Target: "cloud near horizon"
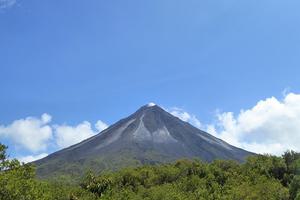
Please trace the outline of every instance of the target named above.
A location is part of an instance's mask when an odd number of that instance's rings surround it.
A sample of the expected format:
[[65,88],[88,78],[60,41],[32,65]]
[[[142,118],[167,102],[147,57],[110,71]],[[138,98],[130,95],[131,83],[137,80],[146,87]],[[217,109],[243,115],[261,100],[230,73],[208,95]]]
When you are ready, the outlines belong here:
[[26,163],[33,162],[33,161],[41,159],[49,155],[47,153],[43,153],[41,154],[36,155],[32,155],[16,158],[21,162]]
[[81,123],[76,126],[70,126],[66,125],[54,126],[55,134],[56,138],[56,142],[59,148],[64,148],[80,142],[95,135],[108,127],[109,126],[100,120],[98,120],[95,125],[96,130],[93,130],[93,129],[90,122],[86,121],[85,121]]
[[28,150],[34,153],[47,150],[48,142],[52,139],[53,135],[52,127],[48,124],[51,122],[52,118],[51,116],[45,113],[39,118],[33,117],[29,117],[22,119],[16,120],[10,124],[6,126],[0,124],[0,138],[6,138],[8,139],[17,146]]
[[94,129],[89,121],[85,121],[74,126],[66,125],[67,124],[60,125],[52,124],[52,116],[46,113],[44,113],[40,118],[34,117],[28,117],[24,119],[15,120],[11,124],[5,125],[0,125],[0,139],[6,139],[20,152],[16,152],[18,153],[25,152],[22,150],[25,150],[32,153],[34,155],[22,155],[18,157],[21,161],[26,162],[30,162],[39,159],[48,155],[49,147],[53,147],[57,150],[67,147],[82,141],[100,132],[109,126],[99,119],[96,123]]
[[189,113],[180,108],[170,109],[171,114],[175,115],[184,121],[188,122],[197,127],[233,145],[253,152],[280,155],[287,150],[291,150],[300,151],[300,94],[289,93],[284,95],[282,100],[272,97],[259,101],[256,105],[249,109],[243,110],[236,114],[232,112],[218,112],[216,115],[216,122],[209,124],[202,124],[195,115]]
[[231,112],[217,113],[217,119],[218,123],[209,125],[207,127],[208,132],[224,140],[233,145],[258,153],[268,153],[278,155],[282,154],[285,150],[291,150],[300,151],[300,104],[300,94],[289,93],[285,95],[282,100],[272,97],[259,101],[253,108],[242,110],[237,114]]
[[[300,151],[300,94],[287,93],[282,100],[272,97],[257,102],[253,107],[246,109],[242,109],[239,113],[227,112],[218,112],[215,117],[215,122],[211,124],[202,124],[196,116],[180,108],[176,107],[167,110],[172,114],[189,123],[235,146],[258,153],[268,153],[278,155],[289,149]],[[100,120],[95,123],[93,127],[90,122],[85,121],[73,126],[65,124],[61,125],[52,124],[52,116],[46,113],[39,117],[29,117],[13,121],[10,125],[0,125],[0,139],[5,139],[9,140],[11,144],[21,150],[24,149],[28,150],[33,155],[23,155],[18,158],[24,162],[29,162],[43,157],[49,154],[49,145],[55,146],[56,150],[70,146],[88,138],[100,132],[109,126]]]

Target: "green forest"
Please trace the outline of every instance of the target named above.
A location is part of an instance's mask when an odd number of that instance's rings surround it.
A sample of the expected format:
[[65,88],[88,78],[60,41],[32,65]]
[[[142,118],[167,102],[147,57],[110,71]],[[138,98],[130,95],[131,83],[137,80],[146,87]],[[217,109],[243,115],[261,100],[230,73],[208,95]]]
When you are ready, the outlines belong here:
[[196,160],[181,160],[168,164],[131,168],[127,168],[114,172],[104,172],[100,174],[89,172],[77,183],[61,178],[54,180],[41,180],[36,178],[35,169],[34,165],[21,163],[17,160],[10,160],[7,155],[7,147],[0,143],[0,200],[110,200],[138,200],[142,199],[149,200],[261,200],[300,200],[300,153],[289,151],[286,152],[280,157],[269,155],[260,155],[249,157],[243,164],[233,161],[217,160],[211,163],[207,163]]

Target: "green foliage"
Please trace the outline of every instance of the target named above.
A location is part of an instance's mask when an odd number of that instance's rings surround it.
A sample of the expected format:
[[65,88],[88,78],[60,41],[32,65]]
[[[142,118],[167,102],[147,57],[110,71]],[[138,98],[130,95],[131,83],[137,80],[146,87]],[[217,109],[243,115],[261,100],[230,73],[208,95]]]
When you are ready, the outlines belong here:
[[35,169],[33,165],[19,163],[17,160],[8,160],[6,153],[7,147],[0,145],[0,200],[115,200],[225,200],[300,200],[300,159],[298,153],[290,151],[285,153],[282,157],[278,157],[269,155],[260,155],[249,157],[245,163],[241,164],[234,161],[227,161],[217,160],[211,163],[206,163],[199,161],[181,160],[171,164],[157,165],[146,165],[135,168],[125,168],[119,171],[113,172],[104,172],[97,175],[91,172],[87,173],[85,178],[80,185],[76,185],[69,177],[64,176],[59,179],[55,179],[44,181],[36,179]]
[[283,180],[284,176],[284,175],[287,171],[287,167],[286,164],[283,159],[275,156],[261,155],[257,155],[259,156],[252,156],[248,158],[246,163],[245,166],[248,170],[252,170],[256,173],[267,176],[268,177],[273,177],[279,180]]
[[33,199],[38,199],[42,195],[41,191],[37,190],[38,186],[39,186],[37,182],[34,177],[35,177],[35,169],[30,165],[23,165],[16,160],[8,161],[6,151],[7,147],[0,144],[0,200],[9,200],[22,199],[26,200]]
[[294,161],[290,166],[290,173],[297,175],[300,175],[300,159],[298,159]]
[[291,164],[292,166],[293,162],[299,159],[300,159],[300,153],[293,151],[287,151],[282,155],[284,156],[282,156],[285,161],[286,164],[289,171]]
[[74,186],[68,185],[62,182],[46,182],[40,181],[35,178],[35,169],[33,165],[27,164],[23,164],[16,160],[8,160],[6,152],[7,147],[0,144],[0,200],[69,200],[74,199],[95,200],[96,198],[94,194],[84,190],[78,186]]
[[6,151],[8,147],[4,145],[3,146],[0,142],[0,173],[7,168],[10,163],[8,162],[7,157]]
[[297,197],[298,195],[299,197],[300,189],[300,176],[298,175],[294,176],[294,177],[290,185],[290,193],[291,199],[293,199]]
[[157,166],[147,166],[136,168],[129,168],[113,173],[107,173],[91,179],[93,185],[97,185],[97,178],[101,187],[104,179],[105,190],[98,191],[87,187],[84,188],[97,195],[103,199],[107,200],[128,199],[137,199],[158,200],[163,199],[194,200],[198,199],[213,200],[226,200],[237,199],[254,200],[258,199],[275,200],[289,200],[289,190],[281,184],[282,171],[286,170],[285,163],[282,159],[270,156],[250,158],[245,164],[239,164],[233,161],[215,161],[209,164],[196,161],[189,161],[185,160],[179,161],[173,164],[168,164]]
[[106,175],[96,177],[92,172],[89,172],[82,185],[82,187],[91,192],[95,194],[100,197],[102,196],[105,191],[110,190],[110,186],[112,185],[112,178]]

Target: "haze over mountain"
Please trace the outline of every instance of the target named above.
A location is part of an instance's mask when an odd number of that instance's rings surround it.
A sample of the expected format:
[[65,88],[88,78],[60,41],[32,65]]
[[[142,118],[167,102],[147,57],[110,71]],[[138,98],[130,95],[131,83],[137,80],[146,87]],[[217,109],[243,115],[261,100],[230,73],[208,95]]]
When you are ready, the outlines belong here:
[[106,170],[113,170],[128,166],[133,166],[145,164],[152,164],[168,162],[183,158],[194,159],[200,159],[204,161],[212,161],[215,159],[229,159],[241,162],[252,153],[246,151],[235,147],[207,133],[196,128],[188,123],[183,121],[167,112],[155,104],[151,103],[142,107],[130,116],[121,120],[100,133],[88,139],[77,144],[52,154],[43,159],[36,161],[38,176],[43,177],[65,174],[74,175],[81,174],[90,169],[97,171]]

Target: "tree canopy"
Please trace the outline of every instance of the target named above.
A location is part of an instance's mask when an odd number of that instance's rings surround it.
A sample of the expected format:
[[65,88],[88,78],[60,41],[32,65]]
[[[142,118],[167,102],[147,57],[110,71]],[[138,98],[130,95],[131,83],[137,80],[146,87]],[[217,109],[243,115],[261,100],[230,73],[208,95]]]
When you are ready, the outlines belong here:
[[16,160],[9,160],[6,153],[7,147],[0,144],[0,200],[77,200],[81,199],[86,200],[138,200],[142,199],[149,200],[237,200],[300,200],[300,154],[292,151],[286,151],[282,157],[267,155],[250,156],[245,163],[238,163],[234,161],[222,160],[217,160],[211,163],[207,163],[196,160],[180,160],[174,163],[150,166],[150,165],[134,168],[127,168],[114,172],[105,172],[98,174],[91,172],[87,174],[80,184],[71,184],[67,181],[57,180],[40,180],[36,178],[34,165],[21,163]]

